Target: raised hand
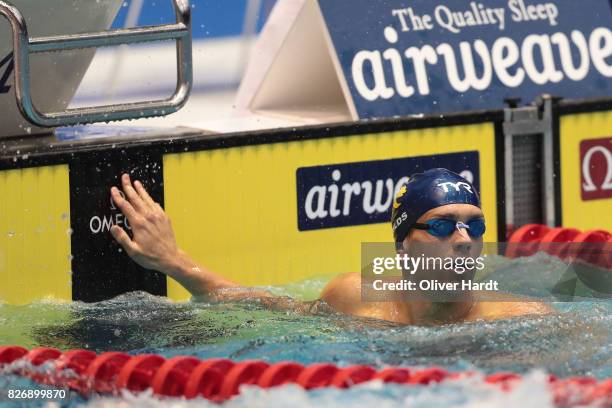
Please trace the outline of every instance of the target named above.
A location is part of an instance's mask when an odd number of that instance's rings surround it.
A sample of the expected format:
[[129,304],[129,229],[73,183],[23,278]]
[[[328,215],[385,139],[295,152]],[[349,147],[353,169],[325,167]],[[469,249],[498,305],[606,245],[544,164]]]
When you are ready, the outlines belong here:
[[111,234],[133,260],[146,269],[156,270],[169,275],[177,268],[181,257],[181,252],[178,248],[170,220],[160,205],[153,200],[139,181],[132,183],[128,174],[123,174],[121,178],[125,198],[121,195],[119,189],[115,187],[111,188],[112,199],[126,217],[132,229],[133,239],[129,236],[125,230],[116,225],[111,228]]

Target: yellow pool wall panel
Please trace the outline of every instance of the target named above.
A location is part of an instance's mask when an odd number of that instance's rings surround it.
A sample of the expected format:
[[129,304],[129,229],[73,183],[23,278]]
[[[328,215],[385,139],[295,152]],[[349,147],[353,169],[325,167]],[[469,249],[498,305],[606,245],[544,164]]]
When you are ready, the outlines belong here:
[[0,286],[0,301],[12,304],[25,304],[37,299],[49,297],[71,301],[71,275],[70,214],[68,165],[57,165],[0,171],[0,278],[2,282]]
[[563,219],[563,226],[577,228],[582,230],[601,229],[612,231],[612,199],[600,199],[584,201],[581,196],[581,177],[580,144],[583,140],[598,139],[612,136],[612,111],[600,111],[600,112],[566,115],[560,116],[560,146],[561,168],[561,200]]

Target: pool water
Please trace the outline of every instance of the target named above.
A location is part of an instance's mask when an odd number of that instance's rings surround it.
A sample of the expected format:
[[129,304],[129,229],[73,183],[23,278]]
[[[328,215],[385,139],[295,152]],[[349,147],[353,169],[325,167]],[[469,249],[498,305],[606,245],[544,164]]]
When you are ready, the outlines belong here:
[[[438,366],[452,370],[476,370],[484,374],[502,371],[513,371],[527,375],[528,380],[508,394],[474,379],[449,382],[427,387],[413,387],[369,383],[346,390],[326,389],[307,392],[293,385],[267,390],[248,388],[241,395],[226,403],[230,407],[258,407],[287,406],[288,402],[297,407],[351,406],[452,406],[461,407],[484,406],[504,406],[541,407],[552,406],[551,396],[546,386],[546,373],[561,376],[592,376],[602,379],[612,377],[612,302],[608,300],[588,300],[572,303],[552,302],[559,313],[554,315],[432,327],[399,326],[385,322],[349,317],[321,309],[314,314],[308,315],[292,310],[269,310],[254,300],[229,303],[176,303],[144,293],[132,293],[97,304],[65,303],[42,301],[23,306],[0,305],[0,344],[15,344],[30,348],[38,346],[56,347],[63,350],[81,348],[101,352],[113,350],[134,353],[157,353],[164,356],[193,355],[201,359],[219,357],[237,360],[260,359],[272,362],[291,360],[306,364],[317,362],[331,362],[338,365],[367,364],[380,368],[384,366]],[[87,401],[77,397],[52,403],[58,405],[99,407],[116,405],[146,407],[191,406],[209,404],[201,399],[194,402],[159,400],[146,393],[111,398],[101,397]],[[505,271],[521,270],[533,274],[549,273],[559,266],[546,255],[538,254],[532,257],[505,261]],[[300,300],[314,299],[327,282],[326,277],[287,286],[270,288],[273,292]],[[7,389],[42,388],[26,379],[0,373],[0,408],[16,404],[4,399]],[[37,401],[39,407],[49,402]]]

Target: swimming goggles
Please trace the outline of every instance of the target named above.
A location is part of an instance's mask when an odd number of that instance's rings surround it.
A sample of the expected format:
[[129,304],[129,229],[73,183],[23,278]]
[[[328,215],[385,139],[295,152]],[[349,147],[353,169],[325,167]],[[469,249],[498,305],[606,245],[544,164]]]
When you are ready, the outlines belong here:
[[476,218],[465,223],[451,219],[433,219],[429,220],[425,223],[415,223],[411,228],[422,230],[426,230],[430,235],[441,238],[449,237],[454,233],[455,229],[459,230],[464,227],[467,231],[469,236],[473,238],[479,238],[485,233],[486,229],[484,218]]

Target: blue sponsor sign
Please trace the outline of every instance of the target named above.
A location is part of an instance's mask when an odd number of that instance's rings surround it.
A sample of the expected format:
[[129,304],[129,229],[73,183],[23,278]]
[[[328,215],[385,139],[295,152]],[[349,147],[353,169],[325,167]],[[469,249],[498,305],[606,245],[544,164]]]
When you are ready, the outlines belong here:
[[473,183],[477,190],[480,190],[479,163],[479,155],[477,151],[415,157],[300,168],[296,170],[298,214],[298,229],[302,231],[359,225],[390,222],[390,217],[393,199],[409,175],[432,168],[443,167],[460,174]]
[[354,0],[348,1],[318,0],[349,88],[359,118],[389,117],[400,115],[441,113],[502,108],[504,98],[519,97],[528,104],[544,93],[572,99],[612,96],[612,3],[608,0],[498,0],[476,1],[459,0],[436,2],[425,0]]

